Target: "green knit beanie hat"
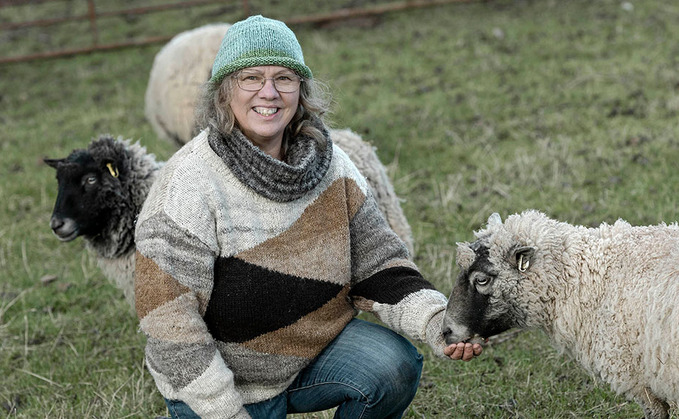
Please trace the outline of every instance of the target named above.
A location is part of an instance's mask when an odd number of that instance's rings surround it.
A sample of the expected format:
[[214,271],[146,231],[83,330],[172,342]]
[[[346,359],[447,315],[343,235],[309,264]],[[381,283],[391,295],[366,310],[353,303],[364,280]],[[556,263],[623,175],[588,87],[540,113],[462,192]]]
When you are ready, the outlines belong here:
[[235,23],[227,30],[213,64],[211,82],[219,84],[227,74],[249,67],[269,65],[279,66],[290,68],[303,78],[312,79],[312,71],[305,65],[301,47],[294,33],[282,22],[257,15]]

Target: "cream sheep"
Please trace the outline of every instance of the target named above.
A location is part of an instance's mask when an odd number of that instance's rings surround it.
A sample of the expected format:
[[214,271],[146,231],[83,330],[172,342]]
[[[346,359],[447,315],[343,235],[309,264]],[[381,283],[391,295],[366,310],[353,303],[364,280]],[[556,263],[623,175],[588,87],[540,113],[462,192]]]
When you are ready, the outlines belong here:
[[159,137],[181,145],[186,143],[197,134],[194,124],[194,108],[201,86],[210,76],[213,62],[223,37],[230,25],[223,23],[206,25],[180,33],[172,38],[155,56],[145,94],[145,115]]
[[594,228],[575,226],[550,219],[540,212],[532,210],[510,216],[503,224],[496,213],[489,218],[487,228],[476,233],[475,243],[458,243],[457,260],[460,273],[448,304],[443,329],[447,342],[485,338],[513,327],[541,329],[550,337],[555,347],[570,354],[589,372],[611,385],[612,389],[639,403],[648,419],[668,418],[669,403],[679,402],[679,256],[679,228],[676,224],[634,227],[622,220]]
[[[145,96],[145,115],[159,137],[181,145],[189,141],[199,131],[194,125],[194,108],[200,91],[200,87],[209,77],[213,61],[223,37],[230,25],[224,23],[207,25],[178,34],[158,52],[154,59]],[[380,161],[374,149],[357,134],[349,130],[331,130],[331,139],[344,150],[367,180],[382,212],[392,228],[406,244],[412,258],[414,249],[411,229],[384,166]]]

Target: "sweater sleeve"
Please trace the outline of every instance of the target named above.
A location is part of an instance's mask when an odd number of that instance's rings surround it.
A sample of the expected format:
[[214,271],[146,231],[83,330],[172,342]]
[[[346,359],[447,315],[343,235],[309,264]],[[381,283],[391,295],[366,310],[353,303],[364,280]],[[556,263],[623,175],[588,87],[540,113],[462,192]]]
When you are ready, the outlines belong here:
[[357,308],[374,314],[389,327],[414,339],[429,343],[437,355],[442,355],[443,349],[441,322],[447,299],[430,283],[422,277],[417,267],[409,260],[406,246],[390,228],[379,210],[373,197],[369,193],[352,219],[350,225],[353,286],[350,294]]
[[145,218],[136,228],[137,253],[136,258],[135,287],[136,305],[141,330],[147,335],[146,362],[161,394],[167,399],[183,401],[202,418],[248,418],[241,396],[235,387],[233,374],[224,362],[202,317],[212,288],[215,251],[185,228],[182,228],[161,210]]

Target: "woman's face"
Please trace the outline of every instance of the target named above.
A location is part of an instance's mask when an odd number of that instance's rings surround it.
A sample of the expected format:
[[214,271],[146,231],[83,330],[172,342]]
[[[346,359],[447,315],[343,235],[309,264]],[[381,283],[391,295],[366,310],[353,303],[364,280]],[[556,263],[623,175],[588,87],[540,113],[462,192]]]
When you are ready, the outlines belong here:
[[299,89],[290,93],[281,93],[275,87],[272,78],[285,78],[285,76],[297,77],[293,71],[285,67],[275,66],[260,66],[243,69],[237,76],[240,81],[255,76],[267,78],[263,87],[257,91],[248,91],[240,88],[237,83],[234,87],[233,97],[230,106],[240,129],[247,138],[265,152],[276,158],[280,158],[280,152],[284,131],[296,112],[298,106],[300,93]]

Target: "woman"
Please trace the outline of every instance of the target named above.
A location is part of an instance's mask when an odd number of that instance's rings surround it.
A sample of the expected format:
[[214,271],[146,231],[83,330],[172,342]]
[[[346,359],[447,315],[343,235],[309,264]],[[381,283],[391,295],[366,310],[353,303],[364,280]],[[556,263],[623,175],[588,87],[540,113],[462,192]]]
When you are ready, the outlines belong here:
[[337,417],[400,418],[416,393],[423,359],[406,339],[388,328],[353,318],[359,309],[373,313],[392,329],[430,344],[437,355],[467,360],[481,353],[480,345],[460,344],[445,347],[440,328],[447,299],[430,285],[408,259],[405,245],[390,229],[378,209],[366,183],[345,154],[332,144],[321,118],[326,108],[294,34],[281,22],[256,15],[233,25],[226,33],[214,63],[201,108],[206,128],[167,162],[149,195],[137,222],[136,305],[142,331],[148,336],[145,360],[173,417],[236,418],[277,418],[289,413],[316,411],[338,406]]

